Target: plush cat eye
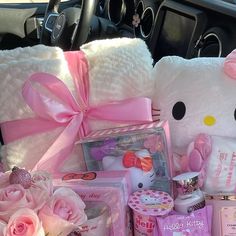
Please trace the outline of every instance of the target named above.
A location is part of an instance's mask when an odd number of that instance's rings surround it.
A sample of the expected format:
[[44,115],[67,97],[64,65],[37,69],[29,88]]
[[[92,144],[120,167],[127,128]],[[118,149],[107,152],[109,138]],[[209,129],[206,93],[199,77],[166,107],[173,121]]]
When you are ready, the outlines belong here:
[[175,118],[173,119],[180,120],[185,116],[186,111],[186,107],[184,103],[180,101],[176,103],[175,104],[173,107],[172,112],[172,116]]

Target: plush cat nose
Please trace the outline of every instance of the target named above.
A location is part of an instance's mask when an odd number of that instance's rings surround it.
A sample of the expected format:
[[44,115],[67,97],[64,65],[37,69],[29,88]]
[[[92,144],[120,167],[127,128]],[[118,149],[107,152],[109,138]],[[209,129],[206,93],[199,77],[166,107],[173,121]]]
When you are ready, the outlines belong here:
[[206,116],[204,119],[204,124],[208,126],[211,126],[215,124],[216,122],[216,121],[215,117],[208,115],[210,116]]

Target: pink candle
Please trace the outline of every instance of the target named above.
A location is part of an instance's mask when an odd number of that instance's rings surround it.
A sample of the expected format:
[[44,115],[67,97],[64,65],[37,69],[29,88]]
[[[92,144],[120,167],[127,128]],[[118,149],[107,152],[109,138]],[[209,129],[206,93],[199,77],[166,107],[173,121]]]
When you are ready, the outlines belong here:
[[157,233],[157,226],[155,217],[167,215],[172,209],[174,204],[173,200],[169,194],[165,192],[154,190],[140,190],[133,193],[129,198],[128,204],[133,211],[134,229],[134,235],[137,236],[145,235],[148,236],[157,236],[156,231]]

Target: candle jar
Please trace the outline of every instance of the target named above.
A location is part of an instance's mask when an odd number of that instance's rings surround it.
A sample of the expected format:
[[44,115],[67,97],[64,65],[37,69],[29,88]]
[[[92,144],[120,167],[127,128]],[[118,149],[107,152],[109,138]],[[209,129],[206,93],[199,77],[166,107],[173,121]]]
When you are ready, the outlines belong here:
[[160,217],[165,216],[172,210],[174,204],[172,197],[168,193],[160,191],[149,189],[151,190],[140,190],[135,192],[130,195],[128,203],[133,212],[134,234],[134,236],[159,236],[157,227],[156,217]]
[[197,172],[188,172],[179,175],[173,178],[174,182],[175,182],[177,191],[178,193],[177,197],[174,202],[174,208],[177,212],[184,213],[188,214],[195,210],[202,208],[205,206],[205,200],[203,192],[199,189],[198,181],[198,177],[199,173]]

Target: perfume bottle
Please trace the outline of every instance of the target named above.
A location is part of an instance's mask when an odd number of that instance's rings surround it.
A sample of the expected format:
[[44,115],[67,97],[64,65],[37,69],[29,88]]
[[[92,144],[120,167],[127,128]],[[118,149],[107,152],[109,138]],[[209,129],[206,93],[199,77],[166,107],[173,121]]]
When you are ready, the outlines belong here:
[[177,197],[174,202],[174,209],[178,212],[187,214],[192,212],[193,211],[204,207],[205,205],[205,200],[203,192],[199,189],[198,181],[198,177],[199,173],[197,172],[188,172],[179,175],[173,178],[174,182],[175,182],[177,191],[178,193]]

